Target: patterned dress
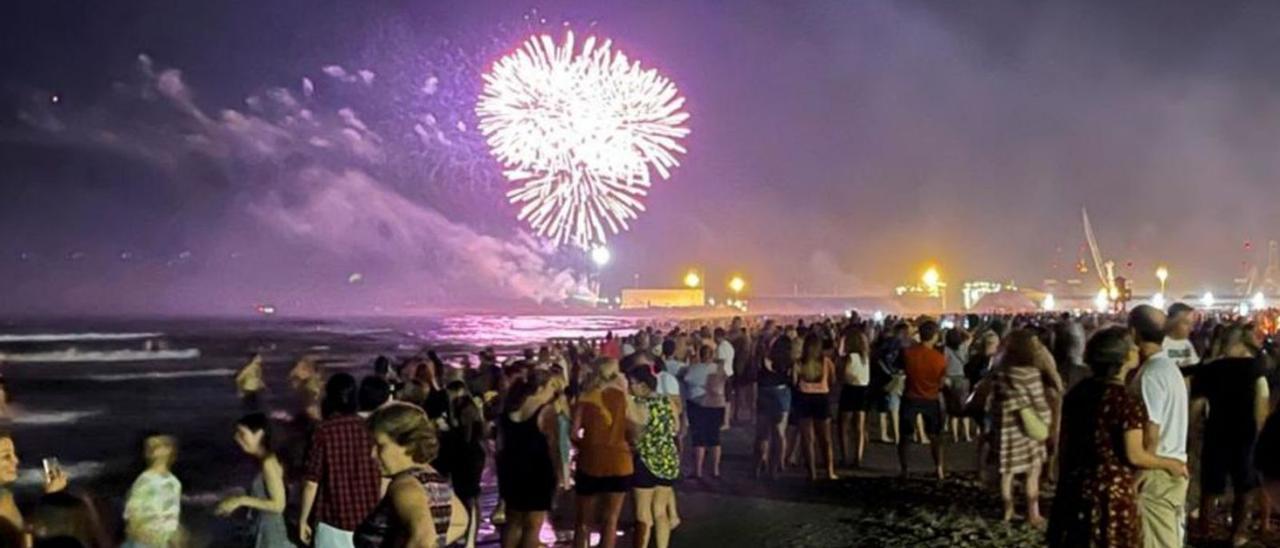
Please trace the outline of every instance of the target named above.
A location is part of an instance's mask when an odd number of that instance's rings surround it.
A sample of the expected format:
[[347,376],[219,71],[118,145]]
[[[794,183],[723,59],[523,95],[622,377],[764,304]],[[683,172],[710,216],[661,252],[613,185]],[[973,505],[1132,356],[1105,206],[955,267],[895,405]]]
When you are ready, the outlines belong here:
[[645,467],[657,477],[666,480],[674,480],[679,474],[679,460],[675,437],[676,424],[671,402],[664,396],[654,395],[641,400],[648,410],[649,420],[637,444],[637,451]]
[[1126,463],[1124,437],[1126,431],[1142,429],[1148,419],[1141,400],[1129,394],[1122,385],[1087,378],[1066,394],[1063,410],[1062,446],[1060,479],[1050,518],[1047,540],[1052,547],[1125,547],[1141,545],[1141,523],[1138,515],[1136,481],[1138,469]]
[[1019,410],[1030,407],[1046,425],[1050,425],[1051,411],[1045,392],[1040,370],[1035,367],[1002,366],[996,373],[993,397],[993,409],[998,435],[996,439],[999,469],[1002,474],[1024,473],[1046,461],[1047,451],[1045,442],[1032,439],[1027,434],[1022,424]]

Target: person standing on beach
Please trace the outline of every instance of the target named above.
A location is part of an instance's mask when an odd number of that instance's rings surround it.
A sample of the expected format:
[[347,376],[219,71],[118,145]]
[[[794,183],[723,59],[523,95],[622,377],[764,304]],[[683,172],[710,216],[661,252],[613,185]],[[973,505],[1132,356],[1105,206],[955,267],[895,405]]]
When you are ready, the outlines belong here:
[[786,427],[791,406],[791,372],[794,361],[792,357],[792,339],[784,335],[774,336],[766,355],[762,357],[757,379],[757,396],[754,476],[768,475],[772,477],[782,471],[787,450],[786,443]]
[[499,494],[506,507],[506,522],[502,532],[501,544],[503,548],[533,548],[540,546],[539,533],[551,508],[560,474],[558,433],[553,402],[560,396],[558,389],[565,385],[562,379],[536,374],[527,379],[516,382],[507,393],[499,419],[500,448],[496,458]]
[[260,410],[263,404],[262,395],[265,390],[265,384],[263,380],[263,359],[261,354],[254,353],[250,358],[248,362],[237,374],[235,378],[238,394],[241,400],[243,408],[248,412]]
[[[946,360],[942,353],[935,349],[939,336],[939,325],[931,320],[925,320],[918,328],[919,342],[901,352],[905,375],[904,392],[900,405],[898,425],[916,425],[916,417],[922,417],[935,465],[935,474],[938,479],[945,479],[944,458],[944,441],[941,435],[942,425],[942,416],[938,398],[946,372]],[[908,473],[908,459],[909,437],[898,432],[898,451],[901,474],[904,478]]]
[[726,331],[722,328],[717,327],[714,331],[713,339],[715,346],[715,361],[721,364],[727,380],[725,384],[725,412],[721,427],[722,431],[730,428],[733,405],[733,400],[735,396],[733,378],[736,352],[732,343],[728,340]]
[[596,363],[593,378],[587,382],[574,410],[574,428],[578,449],[578,464],[575,481],[576,504],[574,544],[577,548],[587,548],[591,530],[598,527],[601,548],[612,548],[616,545],[618,522],[634,470],[632,453],[628,441],[635,415],[635,405],[629,401],[627,382],[619,376],[617,359],[601,358]]
[[630,391],[639,410],[638,436],[634,444],[634,470],[633,493],[636,519],[634,547],[647,548],[651,535],[657,548],[668,548],[671,531],[679,522],[673,482],[679,477],[680,461],[675,442],[676,427],[676,408],[670,400],[655,393],[658,379],[646,368],[634,368],[628,372]]
[[217,507],[215,513],[220,516],[227,516],[244,507],[252,511],[255,548],[293,548],[293,543],[289,540],[283,513],[286,507],[286,492],[283,467],[275,454],[267,416],[261,413],[252,413],[241,418],[236,425],[234,440],[244,453],[257,461],[260,469],[250,488],[248,496],[236,496],[223,500]]
[[838,409],[839,413],[838,435],[840,451],[845,465],[861,466],[867,441],[866,424],[866,417],[868,405],[868,384],[870,380],[869,353],[867,338],[861,324],[852,323],[846,327],[840,350],[840,392]]
[[[1165,313],[1148,305],[1140,305],[1132,310],[1128,317],[1130,329],[1134,332],[1143,362],[1129,389],[1141,396],[1148,415],[1144,436],[1145,445],[1160,457],[1186,462],[1186,446],[1188,426],[1188,392],[1179,368],[1163,349]],[[1143,547],[1183,546],[1185,534],[1185,508],[1188,480],[1163,470],[1144,470],[1139,480],[1139,503],[1143,533]]]
[[1001,494],[1004,505],[1004,521],[1012,520],[1014,513],[1013,486],[1016,476],[1024,475],[1028,524],[1039,526],[1044,521],[1039,511],[1039,490],[1042,467],[1048,457],[1045,438],[1037,439],[1023,411],[1030,411],[1047,435],[1052,419],[1050,404],[1041,375],[1036,363],[1041,347],[1035,333],[1028,329],[1019,329],[1010,334],[1005,352],[998,367],[992,374],[992,409],[995,432],[993,438],[996,444],[1001,480]]
[[[358,417],[358,391],[355,379],[350,374],[340,373],[333,376],[326,385],[323,406],[324,419],[313,434],[307,459],[299,525],[299,538],[305,545],[314,542],[315,548],[351,548],[353,540],[353,531],[377,504],[380,497],[381,476],[376,462],[371,458],[374,442],[364,421]],[[311,524],[313,516],[317,523],[313,531]]]
[[818,481],[818,450],[822,454],[826,468],[826,479],[836,480],[831,431],[830,395],[832,384],[836,377],[835,366],[823,353],[824,339],[818,330],[811,330],[804,338],[801,360],[793,370],[793,384],[796,388],[796,398],[795,406],[811,481]]
[[123,515],[126,531],[124,548],[166,548],[174,545],[183,546],[180,517],[182,483],[170,472],[177,455],[177,441],[171,436],[155,434],[146,436],[143,443],[143,450],[146,468],[134,482],[127,496]]
[[1200,357],[1190,339],[1194,326],[1194,308],[1184,303],[1178,302],[1171,305],[1168,309],[1168,317],[1166,323],[1165,337],[1162,342],[1162,347],[1169,358],[1180,368],[1192,366],[1200,362]]
[[712,477],[718,479],[720,476],[721,452],[721,429],[726,402],[725,387],[727,380],[723,362],[718,359],[714,347],[710,345],[700,346],[699,361],[682,370],[681,378],[686,386],[686,406],[694,451],[694,471],[691,477],[695,479],[701,478],[707,455],[710,452]]

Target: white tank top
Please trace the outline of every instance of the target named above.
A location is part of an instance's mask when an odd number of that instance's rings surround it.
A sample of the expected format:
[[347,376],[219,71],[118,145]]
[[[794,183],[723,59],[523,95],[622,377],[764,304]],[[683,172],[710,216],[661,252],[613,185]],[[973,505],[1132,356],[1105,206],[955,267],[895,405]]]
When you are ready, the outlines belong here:
[[854,353],[847,356],[844,366],[844,384],[854,386],[868,386],[870,379],[870,374],[869,365],[862,358],[861,354]]

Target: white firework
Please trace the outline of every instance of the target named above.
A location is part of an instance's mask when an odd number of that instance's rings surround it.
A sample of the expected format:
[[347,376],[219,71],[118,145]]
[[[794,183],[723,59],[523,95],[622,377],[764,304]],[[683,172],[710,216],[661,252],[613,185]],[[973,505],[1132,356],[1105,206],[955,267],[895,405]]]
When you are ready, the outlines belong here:
[[521,205],[518,218],[527,221],[536,232],[558,244],[571,243],[585,249],[606,242],[607,236],[629,228],[628,221],[645,209],[641,198],[647,194],[653,170],[665,180],[685,150],[679,141],[690,132],[683,124],[689,117],[682,109],[684,101],[671,81],[610,48],[611,42],[588,37],[577,52],[571,31],[560,45],[547,35],[528,39],[522,48],[499,60],[484,78],[485,86],[476,106],[480,128],[494,157],[502,164],[505,178],[518,186],[507,193],[512,203]]

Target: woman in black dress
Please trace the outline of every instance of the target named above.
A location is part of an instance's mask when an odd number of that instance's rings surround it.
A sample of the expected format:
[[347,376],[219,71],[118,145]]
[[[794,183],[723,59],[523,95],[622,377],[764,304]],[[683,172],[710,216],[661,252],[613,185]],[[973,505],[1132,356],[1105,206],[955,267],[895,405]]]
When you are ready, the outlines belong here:
[[539,532],[550,509],[557,482],[557,457],[554,452],[558,446],[555,412],[551,403],[555,398],[562,383],[552,382],[548,374],[534,373],[516,383],[509,389],[500,421],[500,448],[497,457],[499,492],[505,506],[507,521],[502,537],[502,548],[534,548],[540,545]]

